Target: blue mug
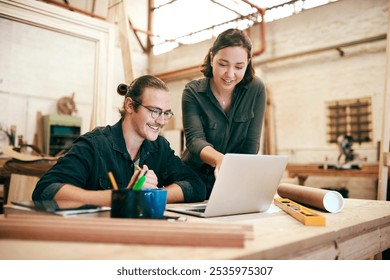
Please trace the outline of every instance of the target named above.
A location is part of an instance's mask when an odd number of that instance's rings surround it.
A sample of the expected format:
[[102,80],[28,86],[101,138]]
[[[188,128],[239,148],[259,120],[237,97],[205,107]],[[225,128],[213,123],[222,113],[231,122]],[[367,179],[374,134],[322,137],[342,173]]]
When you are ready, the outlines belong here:
[[114,190],[112,191],[111,206],[111,218],[134,218],[157,219],[163,219],[167,201],[167,190],[163,189],[146,189],[138,190],[126,189]]

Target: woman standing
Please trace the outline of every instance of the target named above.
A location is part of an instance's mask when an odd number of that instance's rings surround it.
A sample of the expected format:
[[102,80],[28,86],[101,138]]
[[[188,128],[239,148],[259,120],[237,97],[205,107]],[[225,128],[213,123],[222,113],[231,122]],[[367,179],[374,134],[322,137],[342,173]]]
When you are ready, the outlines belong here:
[[186,141],[186,148],[182,159],[195,170],[205,183],[207,188],[207,197],[209,197],[225,153],[257,154],[259,150],[261,132],[266,102],[265,87],[262,81],[256,76],[251,62],[252,46],[250,39],[243,31],[236,29],[229,29],[219,35],[206,56],[201,71],[205,77],[201,79],[189,82],[185,87],[182,98],[183,124]]

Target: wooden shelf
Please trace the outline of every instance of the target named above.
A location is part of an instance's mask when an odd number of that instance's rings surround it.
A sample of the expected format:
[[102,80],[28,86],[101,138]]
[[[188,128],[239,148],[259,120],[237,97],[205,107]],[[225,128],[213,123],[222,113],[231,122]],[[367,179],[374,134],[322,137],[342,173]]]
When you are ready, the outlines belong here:
[[71,145],[76,138],[80,136],[81,130],[81,118],[79,117],[63,115],[47,115],[42,117],[43,123],[43,151],[47,154],[53,156],[64,149]]

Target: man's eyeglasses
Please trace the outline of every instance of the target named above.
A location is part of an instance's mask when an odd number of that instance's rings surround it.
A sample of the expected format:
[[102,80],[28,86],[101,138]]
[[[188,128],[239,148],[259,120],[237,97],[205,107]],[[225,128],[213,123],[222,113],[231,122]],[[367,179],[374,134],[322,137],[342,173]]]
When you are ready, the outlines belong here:
[[172,118],[174,114],[172,111],[168,110],[169,111],[164,111],[158,108],[150,108],[141,104],[141,103],[135,100],[133,100],[133,102],[145,108],[150,111],[152,118],[155,119],[159,118],[162,114],[164,118],[164,120],[168,120]]

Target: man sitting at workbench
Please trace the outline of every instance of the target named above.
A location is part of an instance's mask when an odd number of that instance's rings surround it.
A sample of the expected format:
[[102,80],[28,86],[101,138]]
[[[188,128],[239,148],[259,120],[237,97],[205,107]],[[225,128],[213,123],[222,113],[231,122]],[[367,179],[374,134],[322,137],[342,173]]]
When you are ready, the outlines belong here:
[[[100,127],[79,137],[72,145],[70,149],[38,182],[32,196],[33,200],[67,200],[76,201],[86,204],[109,206],[111,202],[111,191],[113,187],[110,182],[108,172],[112,171],[119,189],[124,189],[137,177],[147,171],[144,187],[149,188],[165,188],[168,194],[167,203],[204,201],[206,194],[205,186],[200,178],[175,155],[167,140],[158,134],[173,114],[171,107],[169,91],[165,83],[156,77],[149,75],[145,75],[134,80],[129,87],[122,85],[118,87],[118,93],[126,96],[121,111],[121,119],[113,126]],[[135,170],[138,165],[143,167],[142,171]]]

